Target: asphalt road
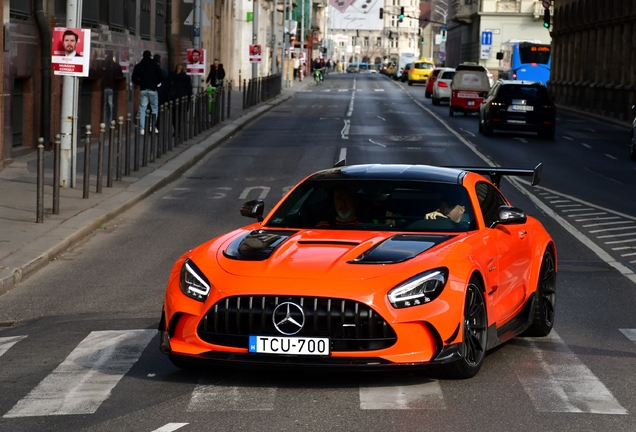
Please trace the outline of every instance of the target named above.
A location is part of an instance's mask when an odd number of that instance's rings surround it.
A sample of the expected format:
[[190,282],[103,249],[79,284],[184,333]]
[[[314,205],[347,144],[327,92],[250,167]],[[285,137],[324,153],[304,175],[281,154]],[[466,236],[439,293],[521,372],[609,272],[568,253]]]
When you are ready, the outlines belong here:
[[[488,139],[477,134],[477,116],[448,116],[447,106],[433,107],[421,87],[406,87],[377,75],[329,75],[322,86],[314,86],[271,111],[217,149],[183,177],[129,211],[5,295],[0,298],[0,322],[16,322],[0,332],[0,431],[82,430],[87,431],[332,430],[355,431],[467,430],[484,431],[563,431],[636,430],[636,344],[636,284],[629,279],[630,264],[630,243],[606,243],[634,237],[598,238],[604,235],[627,234],[636,214],[634,195],[635,164],[627,159],[627,130],[560,113],[556,141],[548,142],[527,134],[498,134]],[[501,187],[512,203],[543,222],[556,241],[560,261],[556,326],[550,337],[542,339],[517,338],[490,353],[476,378],[462,381],[441,380],[420,371],[407,370],[384,373],[335,373],[331,371],[254,371],[218,369],[196,375],[178,370],[158,351],[158,325],[166,280],[175,258],[193,246],[250,221],[239,216],[240,204],[261,197],[269,210],[288,188],[315,170],[329,167],[344,156],[348,164],[376,162],[482,166],[488,161],[504,166],[532,167],[541,161],[545,166],[542,187],[505,183]]]

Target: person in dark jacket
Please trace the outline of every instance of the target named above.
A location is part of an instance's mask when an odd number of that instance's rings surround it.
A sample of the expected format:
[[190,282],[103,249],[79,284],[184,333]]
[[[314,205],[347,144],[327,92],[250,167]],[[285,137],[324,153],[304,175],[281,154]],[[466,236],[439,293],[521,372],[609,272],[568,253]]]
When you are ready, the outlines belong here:
[[220,64],[218,59],[214,59],[214,61],[212,65],[209,73],[206,79],[206,83],[212,86],[212,87],[216,87],[221,86],[225,77],[225,72],[222,64]]
[[102,73],[103,103],[103,122],[109,127],[111,121],[115,119],[114,106],[114,96],[118,86],[118,81],[124,79],[122,68],[114,59],[111,53],[107,53],[103,62]]
[[[184,64],[180,63],[177,63],[174,71],[170,73],[171,91],[171,99],[173,100],[180,99],[185,96],[192,96],[192,86],[190,77],[185,70]],[[176,118],[176,108],[173,112],[173,126],[177,131]]]
[[143,52],[143,58],[134,68],[132,76],[132,82],[140,87],[140,105],[139,109],[140,113],[140,134],[144,136],[145,130],[145,116],[147,107],[150,102],[152,115],[158,116],[158,96],[157,89],[162,86],[163,76],[160,67],[153,59],[150,51],[147,50]]
[[[170,79],[168,71],[163,67],[161,65],[161,57],[158,53],[153,56],[153,60],[159,65],[162,75],[162,81],[161,85],[158,89],[158,103],[160,106],[169,101],[170,99]],[[156,127],[159,127],[159,118],[157,118]]]

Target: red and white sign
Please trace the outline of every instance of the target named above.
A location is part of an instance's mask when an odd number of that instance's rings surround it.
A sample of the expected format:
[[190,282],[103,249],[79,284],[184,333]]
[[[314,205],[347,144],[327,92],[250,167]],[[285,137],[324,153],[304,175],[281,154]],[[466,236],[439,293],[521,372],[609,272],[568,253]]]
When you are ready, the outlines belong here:
[[52,68],[55,75],[62,75],[84,77],[89,76],[90,49],[91,31],[79,28],[73,28],[57,27],[53,29],[51,54],[52,56]]
[[206,50],[199,48],[191,48],[187,50],[187,58],[186,73],[189,75],[197,75],[204,76],[206,71]]
[[249,59],[250,63],[256,63],[261,62],[262,54],[261,45],[257,44],[255,45],[250,45],[249,48]]
[[542,0],[542,6],[546,9],[550,8],[551,6],[552,0]]
[[127,47],[123,47],[120,51],[119,63],[122,69],[123,74],[124,73],[129,73],[130,71],[130,49]]

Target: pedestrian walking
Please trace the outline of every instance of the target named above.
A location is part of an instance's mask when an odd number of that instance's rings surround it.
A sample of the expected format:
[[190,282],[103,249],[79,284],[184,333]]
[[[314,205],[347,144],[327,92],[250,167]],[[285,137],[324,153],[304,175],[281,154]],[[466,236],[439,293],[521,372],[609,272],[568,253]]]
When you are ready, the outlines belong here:
[[[157,89],[158,95],[158,104],[162,105],[170,100],[170,77],[168,72],[165,68],[161,66],[161,57],[158,53],[153,56],[153,60],[159,65],[161,71],[162,77],[162,81],[161,86]],[[157,117],[156,127],[159,128],[159,120]]]
[[[132,76],[132,82],[140,87],[140,104],[139,108],[140,114],[140,134],[144,136],[146,127],[145,122],[145,115],[149,103],[152,115],[156,118],[158,114],[158,105],[159,103],[157,89],[162,86],[163,77],[159,65],[153,59],[150,50],[144,50],[142,59],[134,68]],[[159,132],[155,127],[155,133]]]
[[101,82],[103,91],[103,122],[109,126],[111,121],[115,119],[114,106],[114,95],[117,88],[117,81],[125,78],[121,67],[115,60],[110,53],[105,56],[102,71],[102,78]]
[[[192,94],[192,85],[190,77],[186,72],[185,67],[183,63],[177,63],[174,71],[170,73],[170,96],[171,100],[175,100],[180,99],[185,96],[190,97]],[[174,130],[177,130],[176,119],[177,113],[174,109],[172,119]],[[185,106],[189,109],[189,103]]]
[[220,64],[218,59],[214,59],[214,61],[211,67],[210,71],[206,79],[206,83],[213,87],[218,87],[223,85],[223,81],[225,77],[225,72],[222,64]]
[[293,58],[294,80],[295,80],[299,77],[300,59],[295,55],[297,54],[293,54]]

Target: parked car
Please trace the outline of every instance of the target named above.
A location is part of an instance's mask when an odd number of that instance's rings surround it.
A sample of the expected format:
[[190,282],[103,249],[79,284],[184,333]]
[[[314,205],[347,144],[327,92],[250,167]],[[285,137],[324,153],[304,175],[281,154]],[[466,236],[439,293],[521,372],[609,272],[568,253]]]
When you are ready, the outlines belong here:
[[[631,131],[631,136],[630,155],[630,159],[636,161],[636,117],[633,121]],[[636,105],[632,105],[631,109],[635,114],[636,112]]]
[[480,105],[490,90],[490,84],[488,74],[488,70],[482,66],[471,64],[460,64],[456,69],[456,73],[451,84],[451,95],[449,109],[449,115],[451,116],[456,112],[462,112],[465,114],[479,112]]
[[425,60],[421,60],[413,62],[413,66],[410,70],[408,76],[408,84],[410,85],[427,82],[432,72],[434,71],[435,67],[433,63],[429,61]]
[[432,92],[434,83],[436,80],[439,73],[441,72],[442,68],[434,68],[431,72],[426,82],[425,94],[425,98],[431,98],[432,96]]
[[432,105],[439,105],[441,101],[449,101],[451,96],[451,84],[453,79],[455,75],[455,68],[443,68],[440,72],[436,80],[433,85],[432,100]]
[[403,82],[409,81],[408,80],[408,78],[410,70],[413,68],[413,63],[409,63],[407,64],[406,64],[400,77],[400,81]]
[[556,107],[545,85],[539,82],[525,81],[499,80],[493,87],[480,107],[479,131],[485,135],[491,135],[494,130],[514,130],[538,132],[539,136],[546,139],[555,139]]
[[396,66],[396,61],[392,61],[389,65],[387,70],[386,75],[390,77],[393,77]]

